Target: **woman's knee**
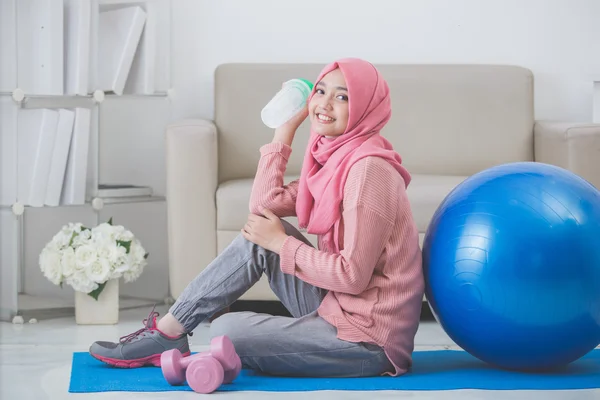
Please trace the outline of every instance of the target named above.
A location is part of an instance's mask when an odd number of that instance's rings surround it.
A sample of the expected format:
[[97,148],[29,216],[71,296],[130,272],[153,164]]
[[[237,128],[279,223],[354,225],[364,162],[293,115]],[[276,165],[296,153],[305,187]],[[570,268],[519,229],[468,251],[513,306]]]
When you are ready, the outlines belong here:
[[286,234],[302,241],[307,244],[312,246],[312,245],[308,239],[295,227],[290,223],[284,219],[280,219],[281,222],[284,228]]
[[[281,225],[282,225],[286,235],[294,237],[299,240],[300,240],[310,246],[314,246],[295,226],[291,224],[287,221],[280,217]],[[237,246],[249,244],[249,245],[256,245],[244,237],[240,232],[229,246]]]

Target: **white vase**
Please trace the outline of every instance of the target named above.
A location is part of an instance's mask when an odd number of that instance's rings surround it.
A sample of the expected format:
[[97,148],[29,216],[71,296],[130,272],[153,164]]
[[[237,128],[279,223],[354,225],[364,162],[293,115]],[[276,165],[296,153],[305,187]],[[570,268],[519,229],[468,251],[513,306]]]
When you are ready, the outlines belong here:
[[82,325],[108,325],[118,323],[119,317],[119,279],[112,279],[107,282],[103,290],[96,300],[88,294],[75,291],[75,315],[76,323]]

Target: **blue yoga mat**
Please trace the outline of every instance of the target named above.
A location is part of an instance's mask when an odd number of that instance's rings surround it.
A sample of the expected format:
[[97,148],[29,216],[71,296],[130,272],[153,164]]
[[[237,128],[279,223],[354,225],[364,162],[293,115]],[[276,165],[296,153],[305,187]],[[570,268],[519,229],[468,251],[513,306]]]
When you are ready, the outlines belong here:
[[[500,390],[547,390],[600,388],[600,349],[595,349],[560,372],[538,374],[514,372],[496,369],[482,362],[463,351],[444,350],[440,351],[414,351],[414,366],[411,372],[400,377],[336,378],[294,378],[266,376],[244,369],[233,383],[221,386],[217,391],[265,391],[276,392],[334,390],[354,390],[358,391],[389,390],[423,391],[436,390],[469,389]],[[147,367],[135,369],[119,369],[108,366],[96,360],[87,353],[74,353],[69,392],[79,393],[115,391],[144,392],[192,391],[187,385],[179,386],[171,386],[164,380],[160,367]]]

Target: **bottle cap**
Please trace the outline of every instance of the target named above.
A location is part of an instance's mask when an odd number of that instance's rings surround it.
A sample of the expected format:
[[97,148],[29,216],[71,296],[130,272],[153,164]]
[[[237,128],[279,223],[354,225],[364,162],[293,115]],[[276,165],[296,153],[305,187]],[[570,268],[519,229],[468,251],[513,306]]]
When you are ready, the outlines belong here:
[[308,97],[312,91],[314,86],[313,83],[305,79],[301,78],[295,78],[288,81],[289,84],[295,85],[300,88],[304,93],[305,96]]
[[298,79],[308,85],[311,91],[313,90],[314,85],[311,81],[301,78]]

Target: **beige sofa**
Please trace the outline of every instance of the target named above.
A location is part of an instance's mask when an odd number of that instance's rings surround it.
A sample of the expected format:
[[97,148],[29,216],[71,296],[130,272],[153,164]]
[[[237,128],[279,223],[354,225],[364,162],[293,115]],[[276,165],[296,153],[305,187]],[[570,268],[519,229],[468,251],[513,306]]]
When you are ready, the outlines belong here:
[[[570,169],[600,188],[600,124],[543,122],[534,120],[534,76],[526,68],[492,65],[377,65],[391,87],[393,117],[382,133],[392,142],[413,176],[408,192],[422,238],[437,206],[453,188],[471,174],[501,163],[532,160],[554,164]],[[259,147],[272,139],[273,131],[262,124],[259,112],[285,80],[296,77],[315,79],[323,65],[317,64],[226,64],[218,67],[215,74],[214,94],[215,108],[214,120],[185,120],[174,123],[166,130],[166,153],[170,275],[171,294],[175,299],[190,281],[208,265],[236,236],[246,220],[251,187],[259,156]],[[297,178],[308,137],[308,121],[297,132],[287,172],[289,180]],[[248,300],[276,300],[264,278],[241,298]],[[307,235],[314,245],[316,238]]]

